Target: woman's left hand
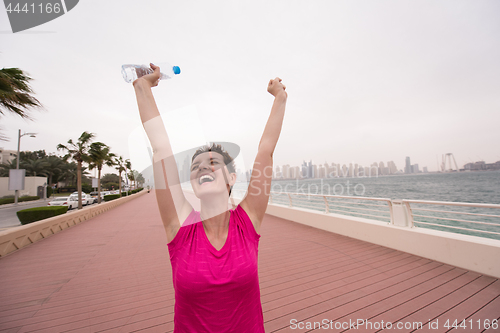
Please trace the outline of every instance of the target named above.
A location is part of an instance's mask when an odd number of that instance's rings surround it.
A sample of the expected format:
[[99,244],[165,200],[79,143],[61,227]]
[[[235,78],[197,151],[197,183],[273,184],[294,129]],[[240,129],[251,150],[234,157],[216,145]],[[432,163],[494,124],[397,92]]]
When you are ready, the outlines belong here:
[[280,94],[284,94],[284,95],[286,99],[287,95],[286,90],[285,92],[286,86],[280,82],[283,80],[278,77],[274,78],[276,79],[271,79],[269,82],[267,89],[269,93],[270,93],[275,97],[276,97]]

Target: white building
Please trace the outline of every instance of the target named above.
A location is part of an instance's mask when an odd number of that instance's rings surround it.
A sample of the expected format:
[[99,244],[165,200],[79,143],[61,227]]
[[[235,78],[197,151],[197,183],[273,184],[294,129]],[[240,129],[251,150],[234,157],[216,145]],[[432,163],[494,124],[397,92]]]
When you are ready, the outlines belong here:
[[17,152],[18,151],[10,150],[6,150],[2,148],[0,148],[0,164],[3,163],[8,163],[16,158]]

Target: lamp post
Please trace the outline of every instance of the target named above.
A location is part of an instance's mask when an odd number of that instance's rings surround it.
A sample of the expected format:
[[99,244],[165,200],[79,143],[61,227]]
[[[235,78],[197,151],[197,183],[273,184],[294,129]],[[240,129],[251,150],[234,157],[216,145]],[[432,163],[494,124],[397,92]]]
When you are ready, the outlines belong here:
[[[36,137],[36,134],[38,133],[27,133],[21,134],[21,129],[19,129],[18,134],[18,145],[16,158],[17,162],[16,166],[16,170],[19,170],[20,162],[20,141],[22,136],[28,135],[31,137]],[[18,203],[19,190],[15,190],[15,200],[14,204],[17,205]]]

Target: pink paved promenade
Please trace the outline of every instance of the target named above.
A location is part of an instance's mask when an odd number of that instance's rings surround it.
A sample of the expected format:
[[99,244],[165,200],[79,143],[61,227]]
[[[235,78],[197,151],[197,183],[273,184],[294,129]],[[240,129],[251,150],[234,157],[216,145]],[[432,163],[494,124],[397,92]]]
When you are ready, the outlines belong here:
[[[467,319],[467,329],[453,330],[457,332],[484,332],[484,321],[500,318],[500,283],[497,279],[412,255],[305,226],[267,215],[262,228],[259,267],[266,332],[305,332],[311,329],[290,329],[291,320],[315,323],[325,319],[333,321],[330,332],[342,332],[346,330],[334,325],[367,318],[373,324],[371,329],[361,326],[356,332],[378,332],[376,325],[382,321],[394,323],[393,332],[411,332],[415,329],[404,329],[410,323],[421,322],[426,326],[416,332],[446,332],[445,321]],[[0,332],[18,333],[35,332],[171,332],[173,328],[173,307],[174,297],[166,238],[156,205],[154,194],[150,193],[83,223],[0,259]],[[438,329],[428,329],[428,320],[439,323]],[[398,321],[403,329],[395,329]],[[490,328],[487,332],[499,331]],[[482,328],[478,329],[478,319]]]

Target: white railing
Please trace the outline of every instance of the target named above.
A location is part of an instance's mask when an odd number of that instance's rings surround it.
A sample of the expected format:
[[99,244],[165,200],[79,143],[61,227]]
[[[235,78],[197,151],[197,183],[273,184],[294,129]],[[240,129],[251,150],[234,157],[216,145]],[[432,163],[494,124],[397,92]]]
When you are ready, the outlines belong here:
[[[500,205],[493,204],[468,203],[413,200],[393,200],[386,198],[378,198],[314,194],[279,192],[270,192],[269,203],[299,208],[304,208],[322,211],[327,214],[332,213],[351,216],[362,217],[395,225],[412,227],[422,227],[457,233],[461,233],[478,236],[500,239],[500,217],[497,213]],[[234,196],[241,198],[245,195],[246,191],[233,189]],[[446,208],[429,208],[430,205],[434,206],[443,206]],[[397,208],[400,214],[394,214]]]
[[[327,213],[331,213],[368,218],[387,223],[392,223],[393,219],[393,212],[391,199],[385,198],[358,197],[346,196],[328,195],[281,192],[270,192],[269,203],[274,204],[288,205],[290,207],[305,208],[317,210]],[[245,195],[246,191],[240,190],[233,190],[235,196],[241,198]]]
[[[500,205],[496,204],[465,203],[459,202],[446,202],[434,201],[412,200],[402,200],[406,207],[408,212],[409,221],[411,226],[432,226],[445,231],[452,231],[461,233],[465,230],[468,235],[472,232],[480,236],[485,234],[496,235],[500,235],[500,215],[488,213],[493,209],[496,213],[500,209]],[[434,209],[426,208],[430,206],[442,206],[447,208]],[[458,210],[452,210],[448,207],[459,207]],[[478,217],[483,220],[468,219]]]

